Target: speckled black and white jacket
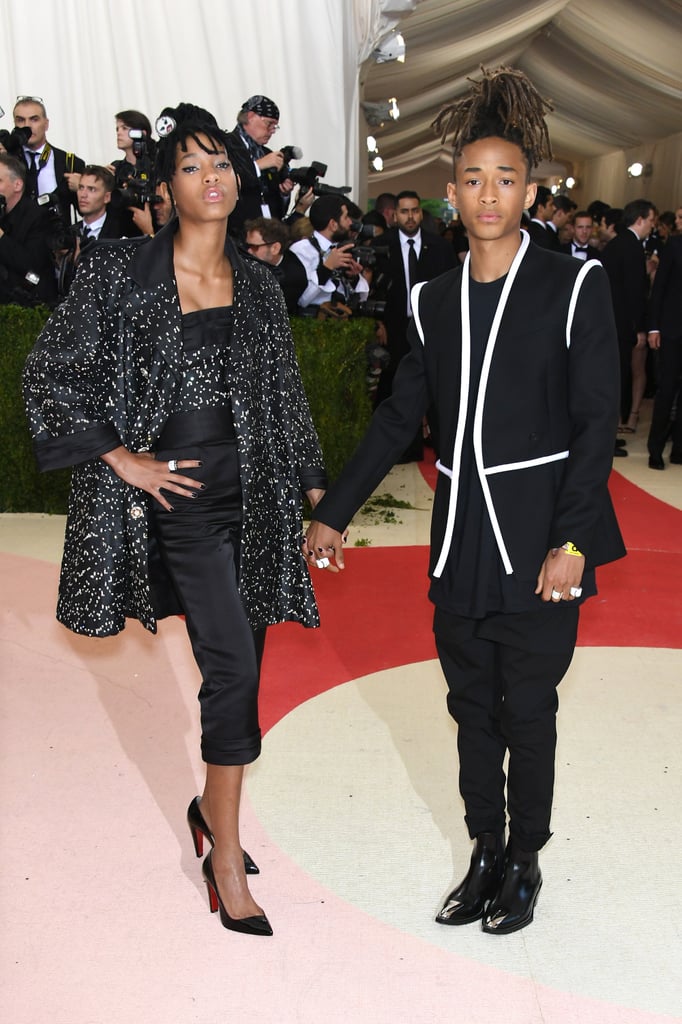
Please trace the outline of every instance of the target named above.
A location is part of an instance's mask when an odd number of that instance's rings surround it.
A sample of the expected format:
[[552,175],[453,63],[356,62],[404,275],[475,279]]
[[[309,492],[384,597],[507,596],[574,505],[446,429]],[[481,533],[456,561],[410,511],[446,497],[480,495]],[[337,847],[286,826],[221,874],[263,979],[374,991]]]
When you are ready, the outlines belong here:
[[[69,295],[47,323],[28,358],[24,374],[24,397],[39,468],[74,467],[56,618],[78,634],[109,636],[124,628],[126,616],[135,617],[154,633],[157,618],[179,611],[163,575],[149,523],[149,495],[123,482],[99,456],[121,443],[134,452],[153,450],[171,411],[182,372],[182,320],[172,261],[174,221],[151,239],[98,244],[80,265]],[[234,325],[229,376],[244,503],[239,591],[253,628],[291,619],[312,627],[320,624],[309,572],[300,553],[302,490],[326,485],[322,457],[298,370],[286,310],[278,284],[268,270],[241,257],[228,239],[225,246],[234,269]]]

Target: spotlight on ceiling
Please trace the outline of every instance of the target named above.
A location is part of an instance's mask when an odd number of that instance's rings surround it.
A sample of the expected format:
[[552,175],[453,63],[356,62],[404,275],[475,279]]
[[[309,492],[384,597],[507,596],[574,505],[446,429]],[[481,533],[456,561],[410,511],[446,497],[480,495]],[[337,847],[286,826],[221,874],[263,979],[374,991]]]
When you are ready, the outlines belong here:
[[577,180],[572,176],[568,176],[565,181],[565,185],[568,190],[575,188],[577,184]]
[[628,177],[635,178],[652,176],[652,164],[643,164],[640,162],[634,162],[628,166],[627,171]]
[[376,127],[381,127],[387,120],[397,120],[399,117],[399,110],[396,98],[394,97],[383,103],[362,102],[362,105],[367,123],[371,126]]
[[383,159],[377,154],[371,162],[371,166],[373,170],[379,172],[383,170]]
[[377,153],[377,142],[375,137],[369,134],[366,141],[367,145],[367,149],[369,153]]
[[404,63],[405,59],[405,42],[403,36],[399,33],[393,32],[384,40],[380,43],[376,49],[372,52],[372,56],[377,63],[396,61]]

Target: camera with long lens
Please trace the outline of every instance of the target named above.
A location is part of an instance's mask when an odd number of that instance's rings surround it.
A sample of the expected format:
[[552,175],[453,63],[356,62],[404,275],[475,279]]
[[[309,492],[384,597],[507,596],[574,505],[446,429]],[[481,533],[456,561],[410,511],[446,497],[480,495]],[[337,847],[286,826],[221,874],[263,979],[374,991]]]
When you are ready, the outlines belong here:
[[153,155],[147,133],[141,129],[130,129],[128,134],[133,141],[132,151],[137,159],[132,171],[121,178],[117,172],[116,182],[117,186],[112,197],[117,207],[132,207],[143,209],[146,204],[154,205],[163,202],[162,198],[156,194],[156,190],[153,171]]
[[310,188],[316,196],[328,194],[334,194],[347,195],[351,190],[351,186],[333,186],[322,183],[319,179],[325,176],[327,171],[327,165],[317,161],[312,161],[310,165],[306,167],[290,168],[287,175],[294,183],[300,185],[302,192],[307,192]]
[[0,131],[0,142],[9,155],[23,159],[23,149],[27,144],[31,134],[31,127],[15,127],[11,132],[4,129]]
[[361,245],[354,245],[350,252],[353,259],[365,268],[371,268],[375,267],[378,261],[383,258],[388,258],[390,253],[389,247],[385,246],[371,246],[359,244]]
[[37,196],[37,203],[43,212],[46,243],[53,254],[71,252],[75,249],[76,241],[68,225],[64,223],[63,215],[57,192],[47,193]]

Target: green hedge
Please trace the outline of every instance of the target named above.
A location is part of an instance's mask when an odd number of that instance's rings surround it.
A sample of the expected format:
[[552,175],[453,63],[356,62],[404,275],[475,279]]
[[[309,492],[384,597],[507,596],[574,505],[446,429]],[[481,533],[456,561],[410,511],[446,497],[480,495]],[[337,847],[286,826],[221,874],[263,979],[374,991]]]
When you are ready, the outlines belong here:
[[[313,320],[293,318],[292,327],[303,380],[324,453],[330,478],[335,477],[362,435],[371,415],[366,379],[365,345],[373,336],[373,321],[361,319],[347,322]],[[0,477],[0,511],[62,513],[66,511],[70,474],[68,470],[40,474],[36,469],[21,396],[21,374],[26,357],[50,312],[41,308],[30,309],[0,304],[0,434],[3,452]]]

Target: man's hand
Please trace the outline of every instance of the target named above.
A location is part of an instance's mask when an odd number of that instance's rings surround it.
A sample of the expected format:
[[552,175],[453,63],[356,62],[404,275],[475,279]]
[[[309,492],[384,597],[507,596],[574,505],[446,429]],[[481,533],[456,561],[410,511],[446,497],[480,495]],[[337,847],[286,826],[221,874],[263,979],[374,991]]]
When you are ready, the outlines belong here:
[[274,151],[267,154],[255,161],[258,167],[262,170],[273,168],[279,171],[284,165],[284,154],[280,151]]
[[323,265],[330,271],[341,269],[345,272],[357,275],[361,273],[363,268],[358,262],[353,259],[351,253],[354,243],[351,242],[341,246],[330,250],[323,261]]
[[661,339],[660,331],[649,331],[647,336],[648,344],[651,349],[660,349]]
[[637,332],[637,338],[635,348],[640,349],[646,348],[647,344],[647,332]]
[[[341,533],[322,523],[312,520],[302,544],[302,553],[311,567],[325,568],[330,567],[333,560],[339,569],[344,569],[343,545],[344,537]],[[327,565],[317,564],[326,561]]]
[[538,575],[535,594],[540,595],[543,601],[557,603],[562,600],[571,601],[578,595],[571,593],[571,589],[580,588],[585,564],[585,557],[570,554],[561,548],[549,550]]
[[149,203],[145,203],[143,208],[135,207],[130,207],[132,219],[138,229],[146,236],[152,236],[154,233],[152,215]]
[[67,172],[63,175],[68,184],[69,190],[73,192],[77,192],[81,178],[81,174],[76,172]]

